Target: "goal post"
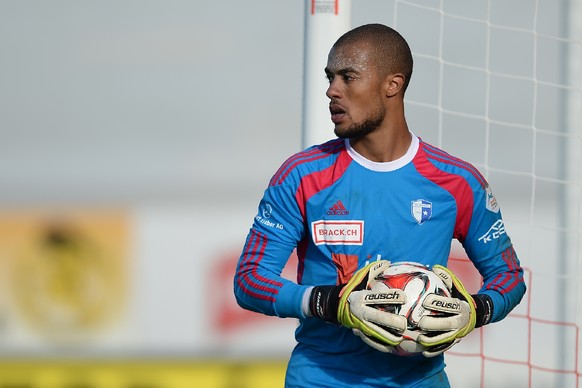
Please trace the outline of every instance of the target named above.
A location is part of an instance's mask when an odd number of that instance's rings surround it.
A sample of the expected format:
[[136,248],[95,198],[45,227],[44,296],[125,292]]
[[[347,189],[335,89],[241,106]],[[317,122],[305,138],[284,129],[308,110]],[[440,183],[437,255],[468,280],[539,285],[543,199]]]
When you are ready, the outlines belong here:
[[305,21],[304,56],[303,119],[302,148],[325,142],[333,137],[333,129],[328,110],[328,100],[325,94],[328,86],[324,71],[327,63],[327,55],[331,47],[339,37],[351,28],[351,0],[305,0]]

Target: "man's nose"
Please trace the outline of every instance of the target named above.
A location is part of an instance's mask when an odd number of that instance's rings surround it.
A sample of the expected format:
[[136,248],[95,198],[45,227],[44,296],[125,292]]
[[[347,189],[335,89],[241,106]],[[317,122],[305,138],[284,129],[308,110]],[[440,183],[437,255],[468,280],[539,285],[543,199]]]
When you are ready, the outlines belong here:
[[335,79],[331,81],[328,87],[326,92],[326,96],[331,99],[335,99],[341,97],[341,91],[339,87],[339,80]]

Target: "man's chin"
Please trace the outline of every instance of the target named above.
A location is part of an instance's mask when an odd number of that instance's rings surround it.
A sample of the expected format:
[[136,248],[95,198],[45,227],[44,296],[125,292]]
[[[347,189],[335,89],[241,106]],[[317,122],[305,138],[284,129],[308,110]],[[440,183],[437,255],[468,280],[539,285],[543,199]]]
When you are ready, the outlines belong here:
[[340,138],[344,139],[352,137],[351,132],[352,132],[350,127],[346,126],[347,125],[336,124],[334,128],[334,132],[337,137]]
[[334,130],[335,135],[339,138],[343,139],[347,139],[350,138],[349,134],[346,134],[346,133],[342,131]]
[[333,130],[333,133],[335,133],[335,135],[341,139],[345,139],[346,137],[344,133],[342,131],[338,131],[337,128]]
[[336,126],[334,130],[335,135],[339,138],[346,139],[355,139],[364,137],[369,133],[373,132],[373,129],[365,127],[359,127],[355,128],[353,127],[345,128],[341,128]]

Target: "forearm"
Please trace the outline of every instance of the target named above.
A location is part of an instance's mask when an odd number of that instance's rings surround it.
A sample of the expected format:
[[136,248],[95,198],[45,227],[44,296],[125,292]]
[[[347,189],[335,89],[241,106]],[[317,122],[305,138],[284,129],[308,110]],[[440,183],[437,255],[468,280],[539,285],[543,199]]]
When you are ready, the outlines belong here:
[[483,289],[479,291],[478,295],[486,295],[491,299],[492,309],[491,318],[489,323],[494,323],[502,320],[519,304],[526,290],[525,282],[520,282],[508,293],[501,293],[495,290],[489,289]]
[[526,290],[523,271],[513,247],[509,247],[490,262],[497,263],[497,265],[484,272],[484,283],[478,293],[480,295],[486,295],[490,298],[493,307],[490,321],[491,323],[500,321],[504,318],[520,303]]
[[[283,317],[304,318],[305,314],[302,308],[303,298],[308,286],[299,285],[281,277],[270,274],[257,275],[251,271],[248,273],[237,271],[234,283],[234,292],[237,302],[242,308],[267,315]],[[261,284],[254,280],[256,278],[262,279]]]

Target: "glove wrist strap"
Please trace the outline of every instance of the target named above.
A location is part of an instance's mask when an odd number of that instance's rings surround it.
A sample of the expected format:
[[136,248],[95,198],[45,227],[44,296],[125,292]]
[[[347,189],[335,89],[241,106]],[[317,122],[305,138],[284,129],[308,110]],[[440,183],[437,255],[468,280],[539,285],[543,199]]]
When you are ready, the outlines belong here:
[[315,286],[311,293],[309,303],[309,308],[312,315],[333,323],[339,324],[337,317],[338,313],[339,299],[339,295],[344,285],[340,285],[338,286]]
[[490,322],[493,314],[493,303],[491,297],[485,294],[476,294],[472,296],[475,302],[476,308],[476,328],[486,325]]

